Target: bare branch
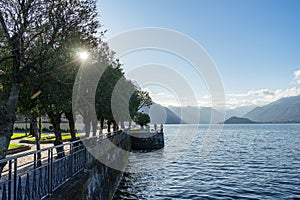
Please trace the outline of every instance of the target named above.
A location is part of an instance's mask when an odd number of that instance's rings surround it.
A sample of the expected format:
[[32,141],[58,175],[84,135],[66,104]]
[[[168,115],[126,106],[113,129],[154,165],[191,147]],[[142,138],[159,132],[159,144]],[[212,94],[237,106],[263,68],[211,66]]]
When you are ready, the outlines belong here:
[[0,59],[0,63],[3,62],[8,59],[16,57],[13,55],[8,55],[10,56],[6,56]]
[[3,17],[2,11],[0,9],[0,22],[4,32],[6,38],[10,46],[12,46],[12,41],[8,31],[8,29],[6,25],[5,21]]

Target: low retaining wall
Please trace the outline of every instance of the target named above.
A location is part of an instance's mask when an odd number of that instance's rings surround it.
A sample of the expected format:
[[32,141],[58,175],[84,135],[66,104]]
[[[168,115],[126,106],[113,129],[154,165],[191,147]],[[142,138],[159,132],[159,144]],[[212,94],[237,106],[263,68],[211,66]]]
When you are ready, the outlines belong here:
[[88,200],[93,199],[106,200],[112,199],[114,193],[122,177],[123,172],[121,171],[125,168],[131,147],[131,143],[130,138],[126,133],[121,133],[116,135],[112,136],[107,139],[96,139],[90,140],[83,142],[88,150],[92,154],[92,159],[90,160],[86,171],[82,172],[75,176],[70,180],[54,192],[52,196],[47,199],[72,200]]
[[164,133],[162,132],[152,132],[142,131],[138,131],[136,132],[132,132],[130,133],[131,137],[132,149],[135,150],[151,150],[160,149],[164,147]]
[[57,200],[55,199],[64,200],[108,200],[112,199],[122,177],[124,169],[127,163],[128,158],[131,149],[136,150],[150,150],[159,149],[164,147],[164,132],[153,132],[137,131],[129,135],[123,132],[109,137],[105,139],[98,138],[94,138],[82,141],[89,152],[87,165],[85,171],[80,173],[73,177],[54,192],[51,196],[45,199]]

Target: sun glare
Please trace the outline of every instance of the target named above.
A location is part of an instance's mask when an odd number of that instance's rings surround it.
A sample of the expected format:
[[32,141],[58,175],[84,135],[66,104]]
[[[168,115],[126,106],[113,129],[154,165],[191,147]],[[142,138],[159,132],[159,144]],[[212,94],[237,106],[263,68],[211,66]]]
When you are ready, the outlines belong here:
[[84,61],[89,57],[89,53],[85,51],[81,51],[83,52],[78,52],[78,55],[81,60]]

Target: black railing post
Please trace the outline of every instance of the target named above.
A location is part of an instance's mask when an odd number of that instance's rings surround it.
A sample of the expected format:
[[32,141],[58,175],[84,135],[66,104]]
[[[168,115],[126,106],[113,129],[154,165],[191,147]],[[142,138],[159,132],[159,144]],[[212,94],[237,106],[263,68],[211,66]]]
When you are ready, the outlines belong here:
[[[67,180],[85,169],[94,158],[81,141],[76,141],[61,145],[64,148],[69,147],[70,151],[69,157],[62,158],[55,160],[55,147],[39,150],[41,151],[34,151],[11,157],[1,161],[1,163],[7,163],[8,170],[4,172],[7,177],[3,183],[1,181],[0,185],[3,184],[0,189],[3,197],[7,200],[13,200],[22,199],[23,195],[27,198],[43,198],[51,196],[56,189]],[[95,142],[99,142],[99,135],[93,138],[89,138],[91,145],[96,145]],[[43,152],[48,153],[48,156],[41,158],[38,157],[38,153]],[[20,162],[19,158],[29,158],[25,164],[21,163]],[[42,160],[46,162],[44,166],[40,167],[37,163]],[[31,193],[33,185],[37,190]],[[22,173],[21,173],[17,170],[22,170]],[[32,157],[34,161],[32,165]],[[27,174],[26,178],[23,176]],[[27,183],[25,185],[24,179]]]
[[36,153],[34,153],[34,169],[36,169]]
[[51,194],[52,192],[53,187],[52,186],[52,174],[53,170],[52,172],[53,168],[52,170],[53,166],[53,149],[49,149],[48,152],[48,194]]
[[69,163],[70,161],[69,166],[69,173],[70,173],[69,177],[72,177],[73,175],[73,162],[74,152],[73,143],[71,143],[70,146],[70,159]]
[[86,167],[88,165],[87,160],[87,154],[88,152],[85,145],[83,145],[84,151],[84,166],[82,167]]
[[17,163],[17,157],[14,161],[14,200],[17,200],[17,166],[18,168]]
[[12,185],[12,160],[10,160],[9,163],[9,167],[8,182],[8,200],[12,200],[11,199],[12,189],[11,191],[12,187],[11,189]]

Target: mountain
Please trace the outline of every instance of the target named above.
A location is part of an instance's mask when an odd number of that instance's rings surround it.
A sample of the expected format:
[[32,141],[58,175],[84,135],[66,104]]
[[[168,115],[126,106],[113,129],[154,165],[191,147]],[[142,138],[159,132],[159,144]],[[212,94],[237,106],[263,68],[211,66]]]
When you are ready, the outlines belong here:
[[252,110],[242,117],[244,117],[254,121],[261,122],[300,122],[300,96],[292,96],[294,97],[290,97],[282,98],[278,100],[267,105],[261,107],[257,107]]
[[248,119],[248,118],[232,117],[228,119],[223,123],[226,124],[249,124],[258,123],[251,120]]
[[151,122],[149,123],[155,124],[153,123],[159,124],[163,123],[164,124],[181,124],[186,122],[182,121],[180,117],[179,117],[173,112],[170,109],[159,104],[154,103],[149,107],[151,108],[145,107],[144,107],[139,111],[146,113],[150,115]]
[[241,117],[243,116],[255,108],[255,106],[240,106],[242,107],[238,107],[233,109],[226,110],[226,119],[228,119],[235,116],[237,117]]
[[[169,109],[182,119],[185,122],[191,124],[196,124],[200,123],[201,124],[218,123],[225,120],[222,118],[222,114],[216,110],[210,107],[199,107],[191,106],[183,107],[169,106]],[[214,120],[212,122],[211,117],[214,116]]]
[[[165,107],[159,104],[155,103],[154,103],[149,107],[151,108],[145,107],[139,110],[150,115],[151,123],[155,123],[158,124],[162,123],[167,124],[182,124],[186,123],[191,124],[207,124],[211,123],[216,124],[223,121],[222,114],[216,110],[215,110],[210,107],[196,107],[192,106],[182,107],[177,107],[173,106]],[[214,120],[212,122],[211,119],[212,115],[214,116]]]

